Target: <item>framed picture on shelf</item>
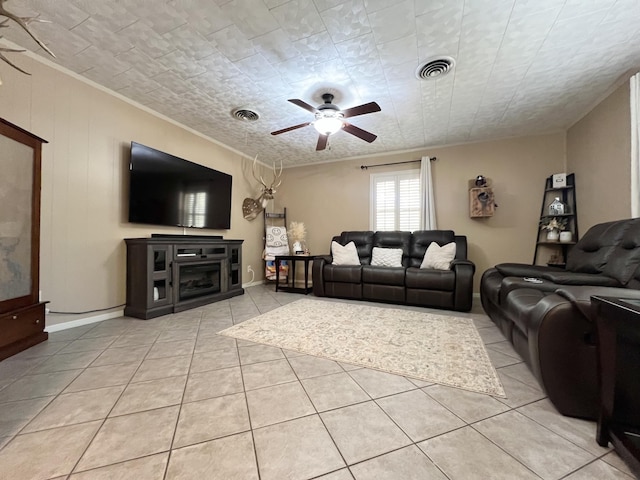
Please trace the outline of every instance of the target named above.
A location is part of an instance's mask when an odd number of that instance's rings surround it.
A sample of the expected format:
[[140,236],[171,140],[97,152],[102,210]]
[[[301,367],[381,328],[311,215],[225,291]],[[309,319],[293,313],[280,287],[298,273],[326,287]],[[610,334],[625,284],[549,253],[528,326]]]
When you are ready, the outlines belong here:
[[553,175],[552,183],[552,187],[555,188],[563,188],[567,186],[566,173],[559,173]]

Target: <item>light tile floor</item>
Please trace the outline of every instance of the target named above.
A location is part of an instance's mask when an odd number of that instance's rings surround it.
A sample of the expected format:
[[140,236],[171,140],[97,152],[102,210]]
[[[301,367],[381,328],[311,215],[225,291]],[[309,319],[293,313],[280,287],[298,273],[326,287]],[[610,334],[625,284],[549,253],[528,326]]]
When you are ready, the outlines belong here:
[[433,310],[441,314],[472,317],[508,394],[506,399],[468,392],[217,335],[217,331],[303,297],[295,294],[274,293],[273,286],[248,287],[245,295],[192,310],[147,321],[121,318],[50,334],[49,340],[0,363],[0,478],[16,480],[53,479],[83,480],[88,479],[257,479],[264,480],[309,479],[337,480],[432,479],[470,480],[477,479],[632,479],[631,472],[614,452],[596,445],[594,423],[560,416],[545,397],[532,374],[478,306],[470,314]]

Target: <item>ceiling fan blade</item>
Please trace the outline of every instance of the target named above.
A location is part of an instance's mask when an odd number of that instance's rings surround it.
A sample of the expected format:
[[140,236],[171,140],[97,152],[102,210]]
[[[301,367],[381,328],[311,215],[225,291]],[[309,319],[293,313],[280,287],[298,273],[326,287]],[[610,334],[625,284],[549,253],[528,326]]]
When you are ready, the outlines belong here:
[[326,147],[328,139],[328,135],[319,134],[318,142],[316,147],[316,151],[324,150]]
[[343,118],[347,118],[360,115],[381,111],[380,106],[375,102],[371,102],[369,103],[347,109],[342,111]]
[[312,113],[316,113],[317,109],[314,107],[301,100],[297,99],[288,99],[288,101],[302,108],[311,112]]
[[372,143],[378,136],[371,133],[353,125],[346,122],[344,122],[343,130],[353,135],[358,137],[363,140]]
[[277,135],[301,128],[308,126],[312,122],[307,122],[293,126],[280,130],[272,132],[271,131],[271,135]]

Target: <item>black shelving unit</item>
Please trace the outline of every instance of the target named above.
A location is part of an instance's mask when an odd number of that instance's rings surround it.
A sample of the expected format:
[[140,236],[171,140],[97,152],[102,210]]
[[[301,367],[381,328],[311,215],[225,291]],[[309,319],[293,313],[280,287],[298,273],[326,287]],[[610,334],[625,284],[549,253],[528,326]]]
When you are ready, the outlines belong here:
[[[571,173],[566,175],[566,186],[562,187],[554,187],[553,180],[553,175],[548,177],[545,182],[545,187],[542,199],[541,211],[539,224],[554,217],[560,219],[567,219],[567,224],[565,230],[572,232],[572,240],[569,242],[551,241],[547,240],[547,231],[539,226],[537,235],[533,260],[533,264],[536,265],[538,260],[541,247],[544,247],[558,254],[561,261],[554,263],[547,263],[550,265],[564,267],[569,249],[576,244],[579,238],[577,216],[577,208],[575,186],[575,174]],[[549,214],[549,206],[553,201],[557,197],[565,204],[565,213],[553,215]]]

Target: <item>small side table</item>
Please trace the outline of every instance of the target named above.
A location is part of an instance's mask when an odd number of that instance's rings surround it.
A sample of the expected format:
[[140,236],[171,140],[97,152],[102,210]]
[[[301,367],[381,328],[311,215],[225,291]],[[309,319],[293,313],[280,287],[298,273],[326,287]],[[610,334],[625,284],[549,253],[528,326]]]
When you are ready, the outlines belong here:
[[[312,291],[312,287],[309,287],[308,283],[309,277],[309,264],[314,260],[315,256],[311,255],[287,255],[283,256],[275,256],[276,282],[276,292],[280,291],[287,292],[308,294]],[[279,279],[280,265],[281,261],[289,261],[291,270],[289,277],[291,280],[291,285],[280,286]],[[295,277],[296,263],[299,261],[304,262],[304,288],[295,288]]]
[[640,300],[619,298],[591,296],[591,307],[596,319],[598,338],[598,375],[600,390],[600,411],[598,420],[597,441],[600,446],[607,446],[610,441],[619,455],[624,459],[634,473],[640,478],[640,379],[638,375],[640,368]]

